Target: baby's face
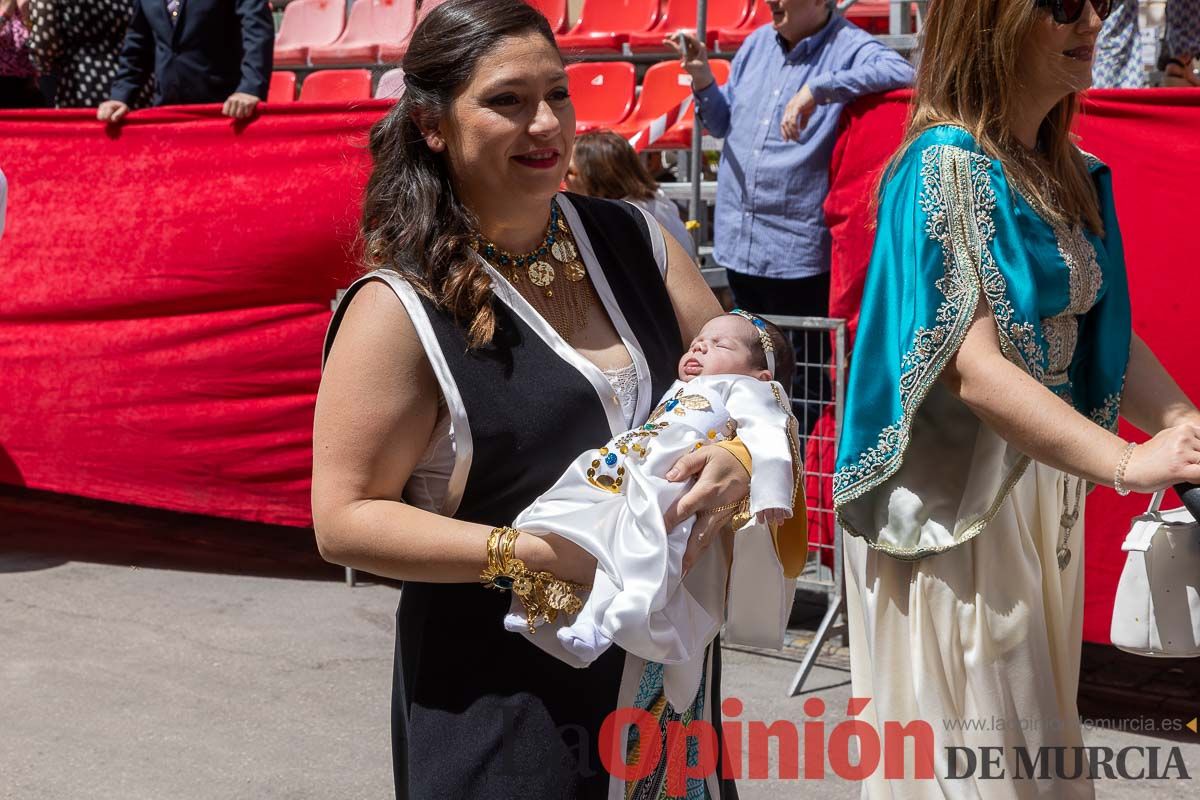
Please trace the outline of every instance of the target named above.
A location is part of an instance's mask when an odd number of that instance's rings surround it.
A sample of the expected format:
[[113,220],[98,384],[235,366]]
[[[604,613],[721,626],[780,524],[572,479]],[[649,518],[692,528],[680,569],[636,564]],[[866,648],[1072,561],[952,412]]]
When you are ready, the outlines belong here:
[[757,356],[758,340],[757,329],[748,319],[734,315],[722,315],[711,320],[704,325],[680,360],[678,367],[679,380],[687,381],[698,375],[737,374],[747,375],[762,380],[770,380],[770,372],[754,365],[759,361]]

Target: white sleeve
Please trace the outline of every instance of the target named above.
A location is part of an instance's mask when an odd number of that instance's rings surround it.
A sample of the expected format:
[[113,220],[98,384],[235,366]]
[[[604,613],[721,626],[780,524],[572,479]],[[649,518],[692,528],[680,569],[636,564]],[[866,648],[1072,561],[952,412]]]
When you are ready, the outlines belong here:
[[780,384],[746,377],[730,381],[726,403],[728,413],[738,422],[737,435],[750,453],[753,464],[750,494],[750,513],[756,513],[771,508],[785,509],[791,512],[800,465],[793,462],[793,452],[798,456],[796,437],[797,424],[790,410],[790,405]]

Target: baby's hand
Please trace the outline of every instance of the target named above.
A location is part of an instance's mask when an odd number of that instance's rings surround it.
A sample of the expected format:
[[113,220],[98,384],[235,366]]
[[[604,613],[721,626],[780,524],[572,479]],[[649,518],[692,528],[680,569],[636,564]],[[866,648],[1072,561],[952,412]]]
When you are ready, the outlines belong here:
[[791,514],[790,510],[779,508],[770,508],[759,512],[756,516],[756,522],[759,524],[778,524],[789,518]]

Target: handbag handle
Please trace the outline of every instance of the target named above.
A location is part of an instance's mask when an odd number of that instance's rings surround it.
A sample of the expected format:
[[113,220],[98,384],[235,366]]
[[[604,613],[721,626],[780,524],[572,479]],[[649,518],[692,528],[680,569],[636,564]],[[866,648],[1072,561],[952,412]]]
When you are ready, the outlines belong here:
[[1200,522],[1200,485],[1187,483],[1179,483],[1174,486],[1177,493],[1195,521]]
[[[1173,487],[1183,502],[1185,506],[1192,515],[1194,520],[1200,523],[1200,485],[1185,483],[1179,483]],[[1165,490],[1160,490],[1153,495],[1147,513],[1156,513],[1160,510],[1162,502],[1165,496]]]

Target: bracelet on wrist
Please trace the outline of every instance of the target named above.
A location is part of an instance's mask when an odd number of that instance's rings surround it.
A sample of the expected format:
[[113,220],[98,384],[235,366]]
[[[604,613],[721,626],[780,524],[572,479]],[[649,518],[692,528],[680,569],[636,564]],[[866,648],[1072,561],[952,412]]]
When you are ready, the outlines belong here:
[[1126,496],[1130,494],[1130,489],[1124,485],[1126,470],[1133,452],[1137,448],[1137,443],[1129,442],[1125,446],[1115,471],[1114,478],[1114,488],[1119,496]]
[[570,614],[577,614],[582,609],[582,601],[576,593],[589,587],[559,578],[547,571],[535,571],[528,569],[524,562],[515,556],[515,542],[521,531],[502,525],[490,531],[487,543],[487,565],[479,579],[484,586],[503,591],[511,591],[520,598],[526,610],[526,620],[529,632],[533,634],[540,619],[552,624],[560,611]]
[[703,510],[699,512],[701,515],[712,516],[723,512],[737,509],[748,503],[748,496],[736,501],[712,508]]

